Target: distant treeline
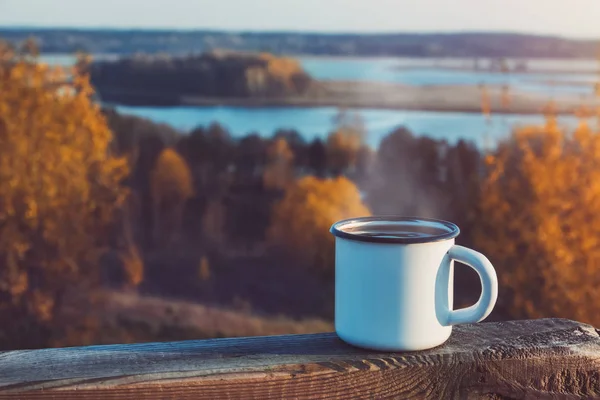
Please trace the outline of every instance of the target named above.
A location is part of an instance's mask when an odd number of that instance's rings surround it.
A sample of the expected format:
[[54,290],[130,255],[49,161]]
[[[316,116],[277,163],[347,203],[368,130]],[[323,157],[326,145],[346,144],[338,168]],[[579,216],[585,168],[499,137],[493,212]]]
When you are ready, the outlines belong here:
[[129,54],[139,52],[153,53],[162,52],[177,54],[208,51],[219,48],[249,51],[264,51],[277,54],[293,54],[374,56],[449,57],[509,57],[532,58],[596,58],[598,51],[599,40],[579,40],[548,36],[542,36],[508,33],[492,33],[488,32],[474,33],[418,34],[405,33],[399,34],[332,34],[276,32],[252,32],[239,33],[215,31],[122,30],[88,30],[68,29],[0,28],[0,38],[17,43],[33,36],[40,42],[42,52],[55,53],[70,53],[75,52]]

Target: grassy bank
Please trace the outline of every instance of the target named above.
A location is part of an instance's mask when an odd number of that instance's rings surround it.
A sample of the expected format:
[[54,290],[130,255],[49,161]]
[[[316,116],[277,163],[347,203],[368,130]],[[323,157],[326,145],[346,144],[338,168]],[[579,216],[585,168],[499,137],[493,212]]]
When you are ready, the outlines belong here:
[[[312,83],[308,91],[301,95],[278,97],[226,97],[193,96],[150,90],[131,90],[113,87],[102,87],[102,100],[113,103],[142,106],[228,106],[251,107],[325,107],[436,111],[443,112],[468,112],[481,113],[482,90],[477,86],[455,85],[429,85],[417,86],[372,82],[318,81]],[[503,89],[499,86],[491,86],[486,88],[491,108],[497,114],[541,114],[550,101],[546,94],[527,93],[512,89],[508,94],[509,103],[503,102]],[[574,114],[582,105],[593,106],[596,102],[591,96],[583,97],[575,95],[561,95],[554,98],[555,112],[562,114]]]

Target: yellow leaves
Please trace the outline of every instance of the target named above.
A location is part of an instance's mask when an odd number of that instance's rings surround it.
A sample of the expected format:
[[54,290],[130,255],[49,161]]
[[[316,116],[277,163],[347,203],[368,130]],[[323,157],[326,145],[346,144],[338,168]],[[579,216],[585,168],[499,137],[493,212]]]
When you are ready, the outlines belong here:
[[496,157],[495,157],[491,154],[486,154],[484,160],[484,161],[487,166],[491,166],[495,164],[496,162]]
[[198,276],[201,281],[206,281],[210,279],[211,275],[210,266],[208,260],[206,256],[203,256],[200,261],[200,262],[198,270]]
[[343,113],[338,117],[340,120],[337,130],[329,134],[327,138],[326,146],[330,167],[338,173],[342,173],[347,169],[351,169],[355,167],[357,163],[359,151],[363,145],[365,132],[361,120],[352,120],[353,116]]
[[[0,292],[6,292],[14,298],[21,296],[25,302],[21,305],[42,322],[52,319],[54,293],[70,285],[81,283],[94,276],[96,264],[93,257],[107,240],[106,232],[114,221],[114,213],[123,202],[126,192],[120,183],[128,172],[125,160],[113,157],[108,153],[112,135],[101,112],[89,97],[91,87],[87,77],[72,69],[68,70],[37,63],[36,53],[17,53],[0,43]],[[35,275],[35,291],[26,283]],[[7,268],[13,272],[1,274]],[[33,51],[30,45],[25,51]]]
[[9,79],[12,80],[20,80],[24,78],[26,74],[27,70],[24,68],[27,67],[23,64],[17,64],[16,66],[12,68],[9,72]]
[[144,277],[144,263],[141,255],[137,247],[132,242],[128,247],[125,252],[119,255],[123,268],[125,275],[125,280],[127,285],[132,286],[138,286],[142,281]]
[[293,178],[293,169],[292,163],[294,156],[287,142],[284,138],[278,138],[271,144],[267,150],[267,155],[268,161],[263,176],[263,182],[267,188],[276,188],[283,189]]
[[277,162],[287,163],[293,160],[294,155],[289,146],[287,142],[284,138],[278,138],[271,144],[267,150],[267,154],[270,160]]
[[481,84],[480,88],[480,92],[481,98],[480,103],[481,107],[481,111],[488,121],[491,117],[491,102],[489,92],[486,86]]
[[162,198],[173,197],[184,200],[192,196],[193,192],[193,186],[191,173],[185,160],[172,148],[167,148],[162,151],[159,156],[152,172],[152,184],[153,194],[156,199]]
[[174,149],[166,148],[161,152],[151,173],[151,184],[154,219],[154,238],[156,242],[160,241],[164,242],[171,243],[179,233],[181,227],[184,207],[186,202],[193,194],[193,185],[191,172],[186,162]]
[[333,247],[334,239],[328,232],[331,225],[336,221],[347,218],[370,215],[368,208],[362,203],[359,191],[351,181],[343,177],[324,180],[309,176],[299,180],[288,189],[284,197],[274,208],[271,225],[268,234],[271,241],[279,244],[310,262],[317,268],[330,271],[332,267]]
[[52,318],[55,304],[55,300],[52,296],[45,293],[39,290],[34,290],[29,300],[29,308],[32,314],[33,314],[41,321],[47,322]]
[[343,130],[339,130],[328,135],[327,142],[328,148],[333,149],[340,149],[344,151],[358,151],[358,150],[362,144],[362,137],[361,133],[348,129]]
[[[600,253],[597,249],[600,235],[600,135],[584,123],[572,133],[566,131],[557,124],[554,118],[550,118],[544,126],[524,127],[514,132],[510,141],[502,144],[487,163],[489,171],[483,182],[480,203],[482,224],[475,236],[477,246],[495,262],[504,285],[512,290],[513,296],[512,302],[514,317],[559,316],[571,318],[575,316],[593,323],[600,322],[596,306],[600,300],[596,292],[600,277],[596,271],[600,261]],[[582,301],[587,297],[595,301]]]
[[246,71],[246,80],[249,88],[252,93],[268,92],[269,88],[278,87],[282,88],[286,92],[289,90],[296,93],[297,85],[297,77],[303,77],[308,78],[298,61],[292,58],[278,57],[268,53],[261,53],[258,58],[263,62],[258,65],[250,66]]
[[267,59],[267,70],[270,75],[274,77],[287,86],[291,86],[291,81],[290,79],[293,74],[303,72],[300,63],[294,59],[281,57],[279,58],[271,56],[269,57],[263,57],[263,58]]
[[27,290],[29,282],[28,281],[28,275],[24,272],[18,272],[14,280],[9,284],[8,290],[11,296],[17,297],[23,294]]

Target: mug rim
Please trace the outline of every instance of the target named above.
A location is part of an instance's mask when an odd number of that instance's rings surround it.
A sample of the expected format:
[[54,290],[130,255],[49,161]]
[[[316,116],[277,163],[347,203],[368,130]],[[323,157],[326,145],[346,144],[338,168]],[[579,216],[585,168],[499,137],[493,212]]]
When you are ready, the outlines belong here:
[[[336,237],[350,240],[373,243],[410,244],[438,242],[455,238],[459,235],[460,231],[459,227],[455,224],[451,222],[439,219],[419,217],[399,216],[372,216],[368,217],[360,217],[341,220],[336,222],[331,226],[330,231]],[[401,222],[409,222],[420,221],[436,223],[442,225],[449,230],[443,233],[420,237],[395,237],[367,236],[344,231],[340,229],[342,225],[353,223],[361,223],[376,222],[378,221]]]

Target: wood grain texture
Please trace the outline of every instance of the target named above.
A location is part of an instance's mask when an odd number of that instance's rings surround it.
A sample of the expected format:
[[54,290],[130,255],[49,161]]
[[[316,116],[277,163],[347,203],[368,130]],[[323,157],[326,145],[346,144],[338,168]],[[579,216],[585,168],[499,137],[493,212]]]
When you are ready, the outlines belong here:
[[368,351],[345,345],[334,333],[321,334],[222,339],[180,342],[14,351],[0,353],[0,399],[232,399],[277,399],[281,398],[310,399],[332,398],[341,399],[426,398],[490,399],[555,398],[600,398],[600,338],[597,331],[590,326],[567,320],[543,319],[458,326],[447,343],[431,350],[409,353],[385,353]]

